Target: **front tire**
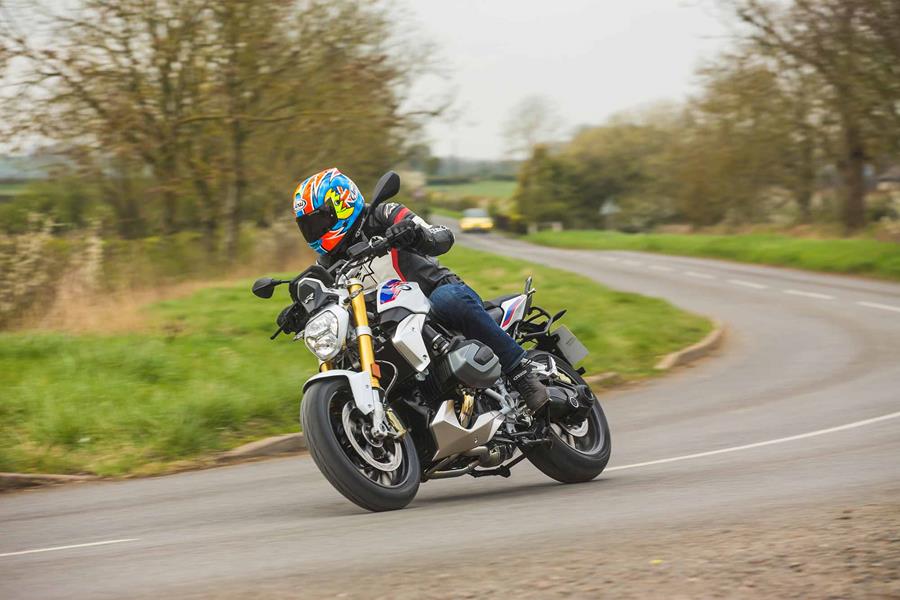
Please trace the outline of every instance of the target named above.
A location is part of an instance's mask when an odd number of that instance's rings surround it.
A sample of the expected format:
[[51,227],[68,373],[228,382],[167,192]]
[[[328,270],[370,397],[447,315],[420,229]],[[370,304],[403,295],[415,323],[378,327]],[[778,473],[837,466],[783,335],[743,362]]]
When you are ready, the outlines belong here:
[[[552,445],[534,447],[527,454],[528,460],[549,477],[563,483],[577,483],[589,481],[600,475],[608,463],[611,453],[611,438],[608,423],[598,399],[595,396],[593,405],[584,422],[577,428],[568,428],[561,424],[551,423],[550,434],[553,439]],[[561,358],[553,356],[559,372],[577,384],[586,385],[579,373]],[[532,360],[539,361],[548,354],[542,352],[529,356]],[[552,386],[552,380],[543,382]]]
[[341,379],[329,379],[311,384],[304,394],[301,406],[301,422],[312,458],[323,475],[347,499],[365,509],[375,512],[401,509],[411,502],[418,490],[421,468],[414,444],[409,433],[399,440],[388,438],[379,441],[366,433],[365,424],[370,421],[357,410],[348,383]]

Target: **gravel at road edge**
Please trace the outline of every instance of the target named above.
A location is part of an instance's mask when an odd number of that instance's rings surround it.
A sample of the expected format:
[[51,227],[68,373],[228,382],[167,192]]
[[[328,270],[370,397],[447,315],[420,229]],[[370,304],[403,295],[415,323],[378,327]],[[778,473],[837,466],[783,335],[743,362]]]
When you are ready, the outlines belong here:
[[447,556],[438,563],[433,560],[377,572],[354,569],[352,565],[335,572],[231,587],[227,593],[208,593],[202,597],[237,598],[249,593],[267,598],[324,597],[345,598],[557,598],[758,598],[762,597],[833,598],[900,598],[900,489],[851,508],[836,504],[789,508],[766,515],[751,515],[740,521],[682,524],[677,527],[605,532],[563,547],[545,546],[539,540],[500,552],[495,548],[460,556]]

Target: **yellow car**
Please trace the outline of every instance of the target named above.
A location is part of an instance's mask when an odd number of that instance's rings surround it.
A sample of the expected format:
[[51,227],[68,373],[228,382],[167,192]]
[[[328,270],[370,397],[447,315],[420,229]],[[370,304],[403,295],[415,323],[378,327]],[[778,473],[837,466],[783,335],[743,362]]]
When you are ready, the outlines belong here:
[[460,230],[465,233],[476,232],[490,232],[493,228],[494,224],[492,218],[483,209],[473,208],[463,211],[463,215],[459,222]]

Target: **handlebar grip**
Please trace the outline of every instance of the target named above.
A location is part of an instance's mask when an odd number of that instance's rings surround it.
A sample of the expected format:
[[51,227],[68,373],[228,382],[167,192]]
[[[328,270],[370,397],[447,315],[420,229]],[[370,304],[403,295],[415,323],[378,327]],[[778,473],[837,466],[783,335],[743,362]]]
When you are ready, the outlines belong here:
[[372,250],[373,254],[380,255],[385,253],[389,251],[392,247],[391,240],[387,239],[384,239],[374,246]]

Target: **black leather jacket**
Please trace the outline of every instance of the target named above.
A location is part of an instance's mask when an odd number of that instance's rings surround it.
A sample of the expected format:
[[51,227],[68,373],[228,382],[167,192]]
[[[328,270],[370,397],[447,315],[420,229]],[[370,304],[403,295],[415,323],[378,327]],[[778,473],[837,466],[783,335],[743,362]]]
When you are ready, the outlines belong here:
[[422,232],[421,239],[415,247],[391,250],[390,255],[373,263],[373,268],[379,271],[374,278],[383,280],[389,277],[417,283],[428,297],[437,286],[447,283],[463,281],[449,269],[443,266],[434,258],[449,251],[454,242],[454,235],[447,227],[430,225],[402,204],[391,202],[381,204],[371,211],[368,206],[361,225],[351,240],[347,240],[334,252],[328,255],[320,256],[317,262],[327,268],[343,257],[344,250],[356,242],[369,239],[374,236],[384,236],[386,231],[390,226],[403,220],[411,220],[417,224]]

